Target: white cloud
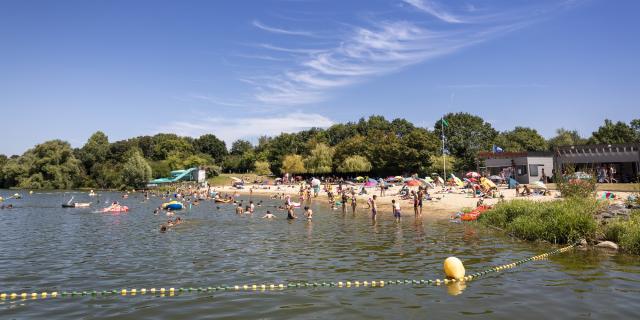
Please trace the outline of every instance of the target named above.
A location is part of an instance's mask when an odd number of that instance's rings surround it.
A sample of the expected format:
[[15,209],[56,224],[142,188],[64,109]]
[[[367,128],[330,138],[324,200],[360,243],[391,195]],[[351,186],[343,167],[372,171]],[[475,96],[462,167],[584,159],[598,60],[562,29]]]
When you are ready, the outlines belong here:
[[466,22],[460,19],[460,18],[453,15],[441,8],[438,4],[433,1],[427,0],[404,0],[404,2],[414,7],[419,10],[427,13],[445,22],[452,23],[463,23]]
[[189,122],[183,121],[170,123],[167,128],[162,128],[157,132],[173,132],[180,135],[196,137],[208,133],[213,133],[219,138],[225,141],[229,145],[234,141],[238,139],[247,139],[256,138],[262,135],[274,136],[284,132],[285,133],[295,132],[315,127],[328,127],[334,124],[332,120],[324,116],[317,114],[308,114],[299,112],[273,117],[226,118],[218,117],[211,117]]
[[274,33],[287,35],[304,36],[314,36],[313,33],[305,31],[301,31],[289,30],[278,28],[268,26],[264,24],[257,20],[252,21],[253,26],[254,26],[262,30]]

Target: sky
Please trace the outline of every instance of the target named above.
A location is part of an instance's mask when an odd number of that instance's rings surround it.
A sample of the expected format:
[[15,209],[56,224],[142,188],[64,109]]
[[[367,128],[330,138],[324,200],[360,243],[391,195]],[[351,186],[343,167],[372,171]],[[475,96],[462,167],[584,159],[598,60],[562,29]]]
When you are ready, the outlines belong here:
[[350,121],[376,114],[391,119],[399,117],[429,129],[446,112],[469,112],[480,116],[499,130],[509,130],[517,126],[535,127],[544,137],[552,137],[557,128],[576,129],[586,137],[607,119],[626,121],[640,117],[640,18],[640,1],[572,0],[377,0],[165,1],[161,0],[61,1],[4,0],[0,2],[0,107],[5,138],[0,140],[0,154],[20,154],[42,141],[61,138],[80,148],[97,129],[106,133],[112,141],[164,132],[195,136],[211,132],[228,143],[240,138],[254,141],[260,135],[273,135]]

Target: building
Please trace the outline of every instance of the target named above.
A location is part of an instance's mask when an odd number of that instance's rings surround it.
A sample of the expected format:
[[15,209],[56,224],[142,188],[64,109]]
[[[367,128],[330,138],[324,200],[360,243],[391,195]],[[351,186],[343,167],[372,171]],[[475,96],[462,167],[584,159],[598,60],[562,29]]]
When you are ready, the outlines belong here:
[[497,153],[491,152],[480,152],[478,155],[479,160],[478,171],[483,174],[490,176],[500,176],[506,179],[511,177],[521,184],[528,184],[542,179],[544,174],[548,180],[552,176],[554,161],[553,152],[501,152]]
[[633,144],[588,145],[567,146],[557,147],[555,154],[555,169],[564,172],[570,165],[576,171],[595,173],[599,183],[628,183],[638,181],[638,177],[640,166],[640,143]]

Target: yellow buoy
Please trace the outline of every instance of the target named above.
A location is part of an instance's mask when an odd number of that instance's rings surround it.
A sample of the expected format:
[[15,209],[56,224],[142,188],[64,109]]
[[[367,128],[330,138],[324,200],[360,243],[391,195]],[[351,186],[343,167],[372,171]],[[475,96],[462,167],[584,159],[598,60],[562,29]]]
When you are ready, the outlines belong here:
[[465,275],[465,269],[463,264],[461,260],[455,257],[450,257],[444,260],[444,271],[446,275],[448,278],[457,279],[463,278]]

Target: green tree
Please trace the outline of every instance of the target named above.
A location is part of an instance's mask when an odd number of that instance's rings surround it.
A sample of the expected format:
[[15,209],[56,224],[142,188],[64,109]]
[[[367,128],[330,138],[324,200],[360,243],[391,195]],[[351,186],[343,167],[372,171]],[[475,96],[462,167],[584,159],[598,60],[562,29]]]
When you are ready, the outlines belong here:
[[281,171],[293,174],[298,174],[306,172],[302,156],[298,155],[288,155],[283,158]]
[[162,133],[156,135],[152,137],[153,145],[153,155],[152,160],[162,160],[167,159],[168,156],[172,154],[178,154],[182,156],[187,156],[193,154],[195,150],[192,143],[190,139],[184,137],[180,137],[175,134],[170,134]]
[[151,180],[152,176],[152,170],[150,166],[145,159],[138,150],[134,150],[129,153],[128,157],[122,168],[122,173],[123,181],[127,186],[136,188],[145,186],[147,182]]
[[[457,166],[453,168],[457,171],[462,171],[472,169],[476,167],[477,152],[490,149],[498,133],[489,123],[484,121],[481,117],[465,113],[450,113],[444,116],[445,121],[444,130],[446,138],[446,147],[459,161]],[[441,137],[443,132],[443,125],[439,119],[434,126],[434,132],[436,136]]]
[[633,130],[634,130],[635,136],[635,142],[640,143],[640,119],[635,119],[630,122],[630,125]]
[[250,150],[254,150],[252,145],[249,141],[240,139],[238,140],[234,141],[232,145],[230,154],[235,155],[242,155],[246,152]]
[[68,189],[78,187],[83,180],[84,176],[84,172],[81,163],[75,156],[73,150],[67,141],[55,140],[51,140],[35,146],[33,149],[27,151],[22,157],[22,163],[27,169],[27,178],[22,177],[19,181],[18,186],[23,188]]
[[586,143],[586,139],[582,138],[579,133],[575,130],[568,130],[561,128],[556,130],[556,134],[553,138],[549,139],[548,143],[551,150],[556,150],[554,149],[560,146],[582,145]]
[[594,132],[589,140],[589,143],[594,144],[613,144],[632,143],[635,141],[636,135],[633,128],[623,122],[619,121],[615,123],[608,119],[605,118],[604,125],[599,127],[597,131]]
[[79,155],[82,162],[87,170],[90,171],[94,164],[99,163],[103,163],[107,158],[109,154],[110,147],[107,135],[100,131],[98,131],[91,135],[91,136],[80,150]]
[[268,162],[264,161],[255,161],[254,166],[255,169],[254,170],[255,174],[260,175],[271,175],[272,173],[270,169],[270,165]]
[[337,171],[343,173],[366,173],[372,170],[372,165],[366,157],[358,155],[353,155],[344,159],[342,163],[337,167]]
[[537,130],[525,127],[516,126],[512,131],[501,132],[494,141],[496,145],[501,147],[506,151],[514,152],[527,151],[544,151],[548,150],[548,145],[546,140],[537,131]]
[[323,143],[319,143],[311,151],[309,156],[305,160],[305,167],[308,173],[319,174],[328,173],[332,172],[332,165],[334,150],[330,147]]
[[194,146],[197,152],[209,155],[211,157],[217,162],[221,162],[228,153],[225,142],[219,139],[213,134],[205,134],[194,140]]
[[436,173],[443,177],[444,172],[445,160],[446,162],[446,167],[447,175],[452,172],[452,168],[459,167],[458,160],[454,156],[448,155],[443,156],[442,154],[438,155],[434,154],[429,157],[430,161],[429,160],[429,165],[426,169],[426,175],[429,175],[433,173]]

